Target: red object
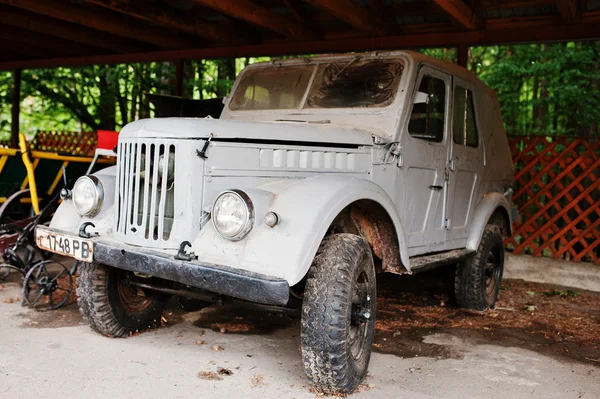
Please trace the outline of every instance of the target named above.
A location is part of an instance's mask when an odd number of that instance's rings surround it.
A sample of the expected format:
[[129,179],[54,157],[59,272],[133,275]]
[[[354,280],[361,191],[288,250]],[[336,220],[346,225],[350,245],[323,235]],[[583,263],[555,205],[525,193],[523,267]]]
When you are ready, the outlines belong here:
[[116,146],[118,142],[118,137],[119,133],[114,131],[98,130],[97,133],[97,148],[112,150]]

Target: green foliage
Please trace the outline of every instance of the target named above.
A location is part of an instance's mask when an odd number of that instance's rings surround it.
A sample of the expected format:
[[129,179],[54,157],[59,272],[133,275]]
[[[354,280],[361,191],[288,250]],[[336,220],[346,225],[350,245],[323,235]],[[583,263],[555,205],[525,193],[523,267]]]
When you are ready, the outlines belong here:
[[[536,44],[512,46],[475,47],[470,49],[469,68],[497,92],[506,128],[509,134],[528,134],[598,136],[600,123],[600,42],[583,42],[579,43]],[[39,130],[65,130],[118,129],[133,120],[153,116],[153,109],[144,93],[174,94],[175,82],[175,67],[173,63],[157,62],[145,64],[135,64],[23,71],[21,122],[21,130],[30,136]],[[246,66],[255,62],[270,61],[270,56],[229,60],[191,60],[184,64],[184,95],[189,98],[205,99],[225,96],[230,91],[236,75]],[[12,87],[12,73],[0,71],[0,139],[6,139],[10,133],[10,114]],[[421,49],[422,53],[452,62],[456,59],[456,49]]]

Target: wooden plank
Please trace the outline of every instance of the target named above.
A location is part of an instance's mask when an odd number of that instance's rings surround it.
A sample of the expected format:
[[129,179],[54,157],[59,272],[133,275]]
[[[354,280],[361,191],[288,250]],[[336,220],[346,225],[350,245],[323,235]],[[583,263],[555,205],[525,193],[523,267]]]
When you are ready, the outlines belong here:
[[21,78],[22,76],[21,69],[17,69],[13,71],[13,87],[11,111],[11,148],[18,148],[18,140],[20,124],[21,86]]
[[470,6],[469,6],[461,0],[433,0],[435,3],[461,25],[465,28],[470,30],[474,30],[483,25],[479,16],[474,13]]
[[465,45],[460,45],[457,49],[457,64],[466,68],[468,67],[468,60],[469,46]]
[[304,29],[301,24],[293,20],[289,19],[270,10],[256,4],[250,0],[192,0],[193,2],[216,10],[234,18],[239,19],[260,27],[265,28],[280,34],[286,37],[301,37],[304,33]]
[[383,22],[371,9],[361,7],[352,0],[304,0],[307,2],[318,8],[322,9],[339,19],[363,32],[374,33],[379,33],[383,34]]
[[143,7],[135,6],[128,1],[120,0],[87,0],[88,3],[111,10],[124,15],[179,31],[202,37],[218,43],[232,41],[236,41],[235,32],[226,28],[225,24],[219,24],[197,18],[193,15],[187,15],[172,9],[166,12],[153,6],[152,3],[146,2]]
[[556,6],[562,18],[567,19],[572,19],[576,17],[577,13],[577,0],[555,0]]
[[67,55],[89,55],[106,53],[106,50],[100,49],[90,46],[86,46],[79,43],[50,36],[46,36],[42,41],[37,33],[14,27],[7,27],[0,24],[0,39],[3,39],[17,43],[39,47],[53,51],[56,55],[60,54]]
[[108,32],[116,35],[141,41],[156,45],[162,48],[192,48],[196,43],[176,37],[171,35],[163,29],[147,26],[140,26],[133,24],[130,20],[104,11],[100,9],[95,9],[81,5],[77,6],[54,0],[46,0],[42,1],[32,0],[0,0],[1,4],[9,5],[32,12],[72,23],[89,27],[104,32]]
[[203,59],[237,57],[322,53],[331,52],[366,51],[409,48],[440,47],[455,47],[462,44],[471,46],[555,41],[595,40],[600,38],[600,16],[583,20],[580,24],[568,24],[548,25],[548,29],[532,28],[512,30],[509,24],[503,30],[487,31],[482,30],[473,32],[467,31],[412,35],[356,38],[331,40],[303,41],[277,41],[261,44],[224,47],[198,48],[186,50],[180,50],[84,57],[60,58],[7,62],[0,62],[0,70],[11,70],[17,68],[50,68],[55,67],[159,61],[171,61],[175,59]]
[[104,49],[112,52],[127,53],[149,51],[151,47],[142,43],[102,32],[93,30],[77,25],[10,7],[0,6],[0,24],[11,26],[42,34],[45,37],[56,37],[91,46]]

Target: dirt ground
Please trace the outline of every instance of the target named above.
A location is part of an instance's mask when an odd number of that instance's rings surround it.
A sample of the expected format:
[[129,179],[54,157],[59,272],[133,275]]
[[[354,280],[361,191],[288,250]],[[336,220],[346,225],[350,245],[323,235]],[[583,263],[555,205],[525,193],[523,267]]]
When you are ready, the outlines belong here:
[[[357,397],[396,397],[396,392],[406,392],[412,397],[519,397],[600,397],[600,391],[589,392],[600,371],[600,294],[514,280],[504,281],[496,309],[483,312],[466,311],[455,307],[451,297],[451,276],[439,272],[413,277],[388,275],[378,287],[378,307],[374,355],[367,380],[360,388]],[[66,368],[75,367],[71,372],[77,374],[82,360],[77,360],[79,350],[83,357],[106,351],[117,357],[149,342],[162,342],[158,348],[154,343],[144,352],[151,359],[153,351],[163,348],[154,355],[163,359],[165,346],[172,352],[179,345],[195,347],[228,360],[219,364],[212,360],[196,371],[196,378],[215,385],[220,381],[234,380],[242,374],[249,379],[249,397],[318,397],[304,379],[299,354],[299,316],[285,315],[230,305],[209,307],[199,312],[186,313],[178,309],[174,302],[164,314],[163,326],[131,340],[98,341],[115,343],[95,352],[90,348],[75,346],[57,361],[73,354],[75,365],[67,363]],[[0,285],[0,319],[5,314],[5,324],[13,323],[23,331],[40,331],[42,338],[50,334],[48,348],[71,345],[69,336],[82,340],[101,340],[84,325],[75,304],[53,311],[32,311],[18,306],[18,277],[11,276],[5,287]],[[38,364],[28,365],[20,350],[12,349],[22,340],[12,330],[0,332],[0,351],[12,353],[15,364],[28,370]],[[0,394],[3,378],[10,385],[23,377],[11,377],[7,363],[0,359]],[[152,360],[136,360],[116,376],[138,373],[137,367],[152,364]],[[209,392],[231,395],[235,388],[213,385]],[[190,382],[183,372],[172,376],[180,387]],[[483,381],[466,388],[470,375],[484,376]],[[194,365],[193,359],[179,360],[174,356],[161,361],[177,364],[187,361]],[[76,328],[78,333],[59,333],[63,328]],[[27,338],[30,347],[41,338]],[[294,377],[289,380],[282,368]],[[542,362],[547,369],[538,370]],[[496,393],[484,396],[483,391]],[[261,388],[264,394],[256,395]]]

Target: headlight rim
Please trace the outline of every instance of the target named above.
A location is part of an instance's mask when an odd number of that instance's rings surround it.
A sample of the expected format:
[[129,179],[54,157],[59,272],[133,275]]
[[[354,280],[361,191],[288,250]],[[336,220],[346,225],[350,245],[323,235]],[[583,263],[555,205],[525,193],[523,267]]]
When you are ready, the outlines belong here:
[[[97,215],[101,209],[104,199],[104,191],[103,186],[101,180],[97,177],[93,175],[85,175],[78,178],[73,186],[72,195],[71,199],[76,210],[81,216],[88,217],[93,217]],[[90,180],[95,188],[97,201],[90,211],[83,213],[78,209],[74,198],[75,188],[79,181],[85,179]]]
[[[237,189],[227,189],[218,194],[213,203],[211,210],[211,219],[214,229],[221,237],[231,241],[238,241],[243,239],[252,229],[254,225],[255,217],[254,205],[250,197],[243,190]],[[226,194],[232,194],[238,197],[245,204],[248,216],[243,227],[239,232],[232,236],[227,236],[220,231],[216,225],[215,218],[215,213],[214,209],[215,205],[221,196]]]

